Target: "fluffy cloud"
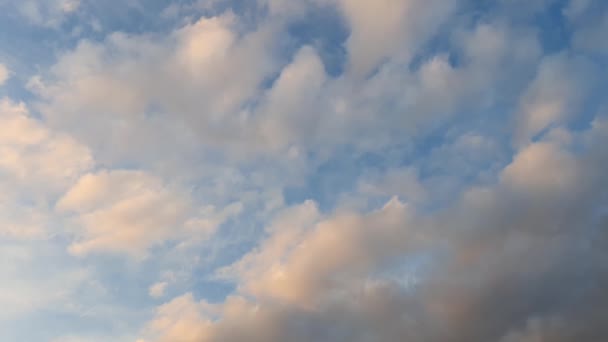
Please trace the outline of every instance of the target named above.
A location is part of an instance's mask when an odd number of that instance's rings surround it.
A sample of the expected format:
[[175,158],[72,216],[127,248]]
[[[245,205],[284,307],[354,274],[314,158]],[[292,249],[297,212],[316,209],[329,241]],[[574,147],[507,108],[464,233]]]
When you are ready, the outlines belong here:
[[[231,273],[240,280],[241,290],[258,298],[273,299],[303,307],[315,305],[314,299],[323,300],[325,290],[331,291],[348,282],[350,276],[378,268],[378,263],[390,258],[410,245],[414,245],[420,238],[414,234],[409,235],[407,228],[408,215],[406,206],[394,199],[381,210],[366,217],[345,213],[329,219],[314,223],[312,228],[306,226],[306,222],[292,222],[284,219],[274,224],[276,232],[260,247],[260,251],[247,255],[238,263],[222,273]],[[302,214],[307,221],[315,210],[312,203],[306,203],[303,208],[292,209],[305,212],[301,214],[282,214],[297,220]]]
[[[608,166],[607,145],[605,45],[601,40],[608,8],[598,0],[505,0],[483,3],[465,0],[305,0],[146,2],[26,1],[16,4],[0,0],[0,19],[30,18],[17,29],[52,43],[56,56],[38,56],[0,42],[0,55],[19,74],[5,90],[26,103],[0,99],[0,259],[10,260],[0,270],[9,279],[1,285],[0,340],[99,340],[160,342],[249,341],[271,342],[514,341],[601,341],[608,335],[602,319],[606,316],[608,183],[602,172]],[[18,66],[19,55],[32,55],[33,77]]]
[[4,97],[0,102],[0,176],[0,212],[3,218],[0,230],[0,236],[27,238],[46,236],[45,227],[51,222],[49,203],[63,191],[85,171],[92,167],[93,160],[89,150],[67,135],[55,132],[49,129],[41,122],[31,116],[27,107],[21,103],[15,103]]
[[439,28],[455,5],[456,1],[425,1],[409,0],[405,1],[393,0],[386,0],[371,2],[360,0],[337,0],[349,23],[351,31],[347,44],[350,58],[349,62],[353,73],[359,76],[365,76],[384,60],[390,58],[401,58],[407,61],[413,56],[415,50]]
[[31,117],[28,110],[24,104],[17,104],[5,98],[0,101],[0,120],[2,127],[0,131],[0,147],[2,151],[0,159],[0,168],[16,182],[28,186],[38,186],[51,189],[64,186],[77,177],[82,171],[91,167],[93,162],[90,153],[87,148],[83,146],[67,135],[52,132],[37,120]]
[[206,239],[225,219],[239,212],[240,208],[238,204],[228,207],[222,211],[216,211],[213,206],[200,208],[193,205],[187,194],[180,194],[174,191],[159,179],[140,171],[104,171],[85,175],[56,203],[59,211],[77,213],[76,220],[83,230],[76,233],[81,238],[70,246],[70,252],[76,255],[83,255],[93,252],[103,251],[124,253],[141,256],[145,254],[146,250],[170,240],[180,241],[186,239],[193,241]]
[[[271,39],[272,27],[262,27],[256,31],[239,34],[234,15],[226,14],[221,16],[204,18],[173,31],[159,42],[148,36],[131,36],[119,33],[111,34],[103,44],[84,41],[73,51],[62,56],[47,79],[34,78],[30,83],[31,88],[47,100],[39,108],[53,126],[68,128],[98,151],[101,159],[105,159],[108,154],[114,159],[127,156],[132,159],[140,154],[149,155],[151,145],[159,149],[171,147],[174,152],[199,143],[221,146],[234,143],[240,146],[256,146],[259,135],[251,133],[244,106],[258,91],[258,87],[270,74],[273,61]],[[176,137],[169,144],[157,142],[156,134],[166,134]],[[110,146],[106,134],[100,135],[100,130],[112,133]],[[84,125],[81,119],[83,114],[90,118]],[[124,151],[122,155],[115,156],[118,150]],[[242,143],[236,142],[236,137],[243,139]],[[256,68],[248,67],[255,62]],[[123,149],[126,144],[131,149]]]
[[149,289],[149,294],[151,297],[158,298],[164,296],[168,283],[166,282],[160,282],[153,284]]
[[[589,309],[587,304],[605,301],[601,288],[606,279],[600,260],[606,257],[604,242],[591,243],[589,232],[597,230],[603,236],[603,225],[594,219],[607,194],[602,190],[606,183],[598,165],[608,161],[598,150],[608,137],[603,120],[598,120],[590,130],[573,138],[583,145],[584,152],[574,153],[571,145],[549,140],[535,143],[522,150],[502,172],[497,184],[468,191],[454,206],[432,216],[418,214],[394,199],[379,210],[364,216],[345,212],[324,218],[311,201],[283,212],[267,230],[269,236],[259,247],[228,268],[221,271],[221,276],[235,279],[239,291],[219,304],[196,302],[191,294],[179,297],[160,307],[146,331],[154,341],[169,341],[181,338],[185,341],[239,341],[245,338],[254,341],[393,341],[399,339],[442,341],[449,337],[452,341],[526,341],[533,338],[551,338],[557,341],[570,341],[604,336],[605,330],[600,322],[605,309]],[[419,280],[407,283],[408,273]],[[425,272],[414,266],[427,264]],[[582,268],[580,259],[590,262]],[[400,270],[396,265],[412,265]]]
[[[184,153],[201,147],[242,158],[260,154],[283,155],[291,148],[331,150],[343,144],[355,145],[360,149],[375,149],[391,144],[405,133],[421,135],[439,121],[465,110],[474,111],[488,107],[511,96],[511,87],[521,80],[513,70],[526,69],[538,60],[539,48],[536,38],[525,29],[515,30],[497,20],[475,26],[472,30],[460,28],[447,38],[463,62],[454,66],[447,54],[421,59],[418,67],[410,68],[422,43],[435,35],[441,26],[449,20],[454,3],[437,2],[430,5],[416,1],[387,1],[372,5],[359,1],[341,1],[335,4],[350,24],[351,34],[346,42],[349,60],[345,61],[348,72],[332,78],[317,46],[301,46],[282,53],[283,41],[293,39],[285,33],[290,24],[279,19],[263,21],[253,28],[239,24],[237,16],[231,12],[199,19],[161,36],[112,34],[101,42],[82,41],[75,49],[61,56],[50,72],[32,80],[29,87],[43,99],[38,108],[52,126],[68,130],[91,146],[102,161],[154,159],[159,150]],[[168,143],[161,143],[154,137],[161,134],[176,137]],[[353,81],[362,76],[370,76],[365,82]],[[375,20],[378,15],[388,15],[388,20]],[[513,67],[497,70],[497,66],[505,64]],[[380,45],[374,48],[367,46],[369,42]]]

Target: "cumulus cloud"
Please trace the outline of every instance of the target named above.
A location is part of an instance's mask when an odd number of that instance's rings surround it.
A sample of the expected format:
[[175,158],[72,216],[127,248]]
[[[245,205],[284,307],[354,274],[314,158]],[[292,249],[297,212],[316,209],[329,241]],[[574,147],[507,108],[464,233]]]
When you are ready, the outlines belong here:
[[0,229],[0,235],[16,238],[38,238],[49,234],[44,231],[50,220],[49,201],[63,191],[84,172],[92,167],[93,161],[90,150],[67,135],[52,131],[32,115],[23,103],[17,103],[5,98],[0,100],[0,191],[0,212],[3,218]]
[[397,56],[406,60],[412,57],[416,48],[437,30],[454,7],[456,1],[419,1],[415,0],[399,1],[391,0],[371,2],[358,0],[337,0],[349,23],[351,31],[347,43],[352,71],[355,75],[365,76],[387,58]]
[[[161,36],[112,34],[101,42],[83,41],[73,50],[61,55],[51,72],[32,79],[30,89],[42,97],[38,107],[52,126],[67,129],[92,146],[102,160],[153,158],[158,150],[184,151],[200,145],[242,157],[257,153],[282,155],[295,146],[330,149],[334,146],[348,143],[367,149],[390,144],[396,137],[430,128],[437,121],[459,112],[487,107],[499,99],[502,84],[509,85],[517,75],[507,69],[496,71],[498,65],[509,64],[515,69],[526,68],[539,57],[538,41],[524,29],[514,30],[496,20],[478,26],[473,30],[458,29],[450,39],[462,55],[463,63],[454,66],[444,54],[421,60],[418,68],[408,70],[417,50],[447,22],[455,4],[451,2],[438,2],[431,5],[416,1],[385,1],[372,5],[359,1],[341,1],[333,4],[350,23],[351,36],[345,42],[353,75],[370,76],[367,82],[353,81],[350,71],[335,78],[328,75],[326,65],[316,47],[302,46],[285,53],[280,52],[282,41],[292,39],[284,34],[288,24],[280,20],[261,21],[254,29],[239,24],[237,16],[231,12],[200,18]],[[174,136],[169,144],[160,144],[154,137],[159,134]],[[376,20],[376,16],[387,16],[386,20]],[[90,118],[83,123],[81,115]],[[368,44],[381,44],[371,48]]]
[[[606,164],[605,153],[596,153],[607,138],[603,121],[597,121],[593,128],[577,137],[584,144],[584,152],[574,153],[570,147],[551,142],[537,142],[522,150],[502,172],[497,184],[468,191],[454,206],[432,216],[414,212],[394,198],[378,211],[365,215],[337,213],[329,217],[320,214],[314,203],[308,202],[284,212],[267,230],[268,238],[239,261],[221,272],[222,276],[234,279],[239,291],[219,304],[197,302],[190,293],[160,307],[146,330],[157,341],[169,341],[181,338],[185,341],[240,341],[246,338],[253,341],[392,341],[396,340],[455,341],[524,341],[535,338],[568,341],[604,336],[605,332],[600,319],[605,310],[594,304],[606,300],[601,289],[607,275],[599,260],[606,257],[602,241],[591,244],[589,232],[598,229],[603,236],[603,225],[594,219],[607,193],[602,190],[605,182],[597,163]],[[415,283],[399,281],[397,263],[413,265],[399,272],[409,272],[419,278]],[[427,271],[413,266],[430,261]]]
[[0,132],[0,147],[2,151],[0,162],[1,167],[13,177],[15,182],[19,182],[23,184],[32,183],[38,186],[53,188],[64,185],[77,177],[79,173],[92,166],[92,158],[88,149],[67,135],[53,132],[47,128],[37,120],[31,117],[27,108],[23,103],[15,103],[4,97],[0,103],[0,118],[2,125]]
[[169,283],[165,282],[159,282],[150,286],[149,290],[148,294],[152,297],[157,298],[163,297],[165,294],[166,289]]
[[[101,44],[84,41],[74,50],[62,56],[47,79],[33,78],[29,87],[47,100],[39,107],[51,124],[58,127],[78,128],[79,136],[95,148],[101,150],[100,158],[105,158],[107,149],[111,150],[111,157],[116,158],[116,152],[122,150],[130,158],[136,158],[139,153],[150,153],[146,148],[152,145],[173,147],[177,152],[184,144],[202,143],[223,147],[225,143],[256,147],[259,136],[250,132],[245,105],[257,92],[260,85],[272,70],[273,60],[271,39],[273,27],[262,27],[258,30],[240,34],[234,15],[228,13],[217,17],[204,18],[175,30],[159,41],[145,35],[133,36],[117,33],[111,35]],[[159,144],[155,136],[162,132],[176,137],[169,145]],[[99,134],[101,129],[111,133],[113,146],[108,146],[107,136]],[[83,125],[81,118],[84,112],[90,115],[89,123]],[[147,111],[151,108],[157,108],[153,116]],[[131,145],[130,149],[123,149],[124,145]],[[236,136],[244,142],[238,143]]]
[[[602,172],[608,165],[607,143],[605,45],[602,41],[608,7],[596,0],[505,0],[483,3],[465,0],[305,0],[149,2],[128,1],[123,19],[103,20],[104,30],[96,30],[81,19],[100,20],[101,5],[93,2],[29,0],[16,4],[0,1],[9,18],[30,18],[19,28],[51,39],[57,55],[35,62],[35,74],[12,80],[6,91],[25,102],[0,99],[0,259],[10,260],[0,270],[9,280],[0,285],[0,302],[9,309],[0,314],[0,340],[99,340],[165,342],[451,341],[456,342],[603,341],[608,334],[602,320],[607,314],[608,183]],[[10,335],[37,316],[54,327]],[[17,71],[16,57],[0,38],[0,55]],[[117,1],[102,5],[112,13],[124,12]],[[11,73],[0,65],[0,86]]]
[[[299,222],[280,221],[274,225],[286,225],[277,227],[276,234],[260,247],[260,254],[255,252],[246,256],[230,269],[223,271],[238,278],[243,292],[262,298],[274,299],[304,307],[314,304],[315,297],[322,301],[324,291],[336,289],[344,280],[340,273],[346,274],[346,280],[351,272],[356,274],[376,267],[377,260],[389,259],[396,251],[405,249],[408,244],[414,244],[419,237],[414,235],[409,236],[405,226],[408,218],[407,208],[395,198],[380,211],[365,217],[345,213],[336,217],[316,223],[312,228],[299,226]],[[295,210],[313,211],[304,215],[314,215],[314,208],[309,208],[313,203],[306,203],[304,208]]]
[[161,244],[169,240],[204,240],[227,218],[239,212],[241,206],[237,204],[220,211],[211,206],[200,208],[195,207],[187,195],[174,191],[159,179],[143,172],[113,170],[84,175],[57,203],[57,210],[76,214],[76,220],[83,229],[76,234],[81,238],[69,247],[70,252],[76,255],[82,255],[101,251],[116,252],[142,256],[148,248]]

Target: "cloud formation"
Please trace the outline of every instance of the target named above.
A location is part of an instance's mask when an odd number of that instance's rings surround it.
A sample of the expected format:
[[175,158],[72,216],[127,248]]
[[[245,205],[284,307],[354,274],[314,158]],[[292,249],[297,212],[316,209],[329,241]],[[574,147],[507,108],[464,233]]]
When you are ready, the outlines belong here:
[[557,341],[598,340],[607,334],[601,322],[606,310],[593,304],[607,300],[601,288],[608,278],[601,260],[606,259],[603,217],[596,217],[604,204],[606,182],[599,168],[608,161],[605,154],[598,151],[608,138],[605,121],[596,121],[591,129],[574,138],[582,142],[584,150],[577,155],[570,151],[571,145],[547,141],[537,142],[523,149],[503,171],[497,184],[468,191],[450,208],[431,216],[416,214],[394,198],[381,209],[363,216],[341,212],[323,219],[312,201],[287,210],[268,229],[268,238],[256,249],[220,273],[222,277],[232,277],[238,285],[238,291],[219,304],[195,301],[192,294],[181,296],[160,307],[147,328],[154,341],[284,341],[393,341],[398,340],[427,341],[526,341],[535,339]]
[[82,240],[74,243],[69,248],[70,252],[76,255],[82,255],[97,251],[123,252],[141,256],[149,248],[168,240],[179,240],[188,239],[192,241],[205,239],[228,217],[238,213],[241,207],[237,204],[217,213],[214,207],[200,208],[193,207],[186,195],[175,194],[158,179],[139,171],[125,171],[116,170],[83,175],[76,183],[57,203],[57,209],[64,212],[75,212],[78,216],[76,220],[83,226]]
[[603,172],[608,166],[608,122],[606,37],[608,6],[600,0],[505,0],[482,3],[470,0],[261,0],[117,1],[28,0],[0,4],[0,57],[0,115],[0,255],[1,292],[0,341],[238,342],[445,341],[464,342],[605,341],[608,274],[608,182]]

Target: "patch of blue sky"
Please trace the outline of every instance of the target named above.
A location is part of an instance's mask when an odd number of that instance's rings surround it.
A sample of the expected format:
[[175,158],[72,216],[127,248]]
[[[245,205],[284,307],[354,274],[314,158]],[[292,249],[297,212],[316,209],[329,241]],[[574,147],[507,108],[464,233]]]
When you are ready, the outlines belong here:
[[[197,297],[212,303],[221,302],[237,288],[231,279],[225,279],[218,276],[217,270],[230,265],[237,261],[248,252],[252,250],[267,237],[266,228],[269,220],[258,215],[264,208],[248,208],[244,213],[228,220],[218,227],[216,232],[202,247],[192,251],[189,261],[173,264],[170,259],[165,265],[155,265],[161,272],[156,272],[160,278],[163,274],[162,270],[168,270],[179,278],[169,286],[169,291],[176,295],[187,292],[191,292]],[[180,279],[179,274],[188,276]],[[154,269],[150,269],[150,273],[154,273]]]
[[568,27],[567,20],[564,15],[564,7],[567,5],[568,1],[564,0],[554,1],[546,10],[540,12],[534,16],[533,23],[538,29],[541,43],[546,54],[558,53],[568,46],[571,39],[572,32]]
[[[101,38],[105,34],[113,32],[122,32],[130,34],[147,34],[168,32],[180,23],[181,18],[173,18],[168,15],[163,15],[163,11],[168,7],[177,2],[169,0],[129,1],[109,0],[111,1],[83,1],[79,10],[79,15],[85,18],[89,24],[89,32],[92,37],[97,37]],[[82,19],[77,21],[82,25]],[[79,19],[75,17],[72,19]],[[99,33],[102,35],[95,35]]]
[[351,146],[345,146],[319,162],[315,169],[309,173],[303,184],[296,186],[290,186],[285,188],[283,194],[288,205],[293,205],[309,199],[315,200],[318,204],[321,211],[326,212],[330,212],[338,203],[340,199],[345,193],[350,192],[355,189],[360,176],[371,169],[386,169],[391,165],[395,165],[396,161],[394,154],[388,155],[383,155],[376,153],[363,153],[359,152]]
[[328,6],[318,5],[307,9],[306,13],[295,21],[289,24],[287,28],[289,39],[288,45],[292,47],[288,50],[296,51],[302,46],[308,45],[314,47],[322,60],[324,64],[327,74],[333,77],[337,77],[343,73],[346,62],[346,56],[345,43],[349,36],[349,32],[347,24],[335,8]]

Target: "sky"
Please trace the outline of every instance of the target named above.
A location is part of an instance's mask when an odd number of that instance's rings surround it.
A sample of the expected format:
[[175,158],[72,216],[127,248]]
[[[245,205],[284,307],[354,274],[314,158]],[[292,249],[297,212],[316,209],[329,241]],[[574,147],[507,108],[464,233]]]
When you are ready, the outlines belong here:
[[599,342],[608,340],[608,177],[608,2],[599,0],[0,0],[0,341],[69,342],[445,342]]

